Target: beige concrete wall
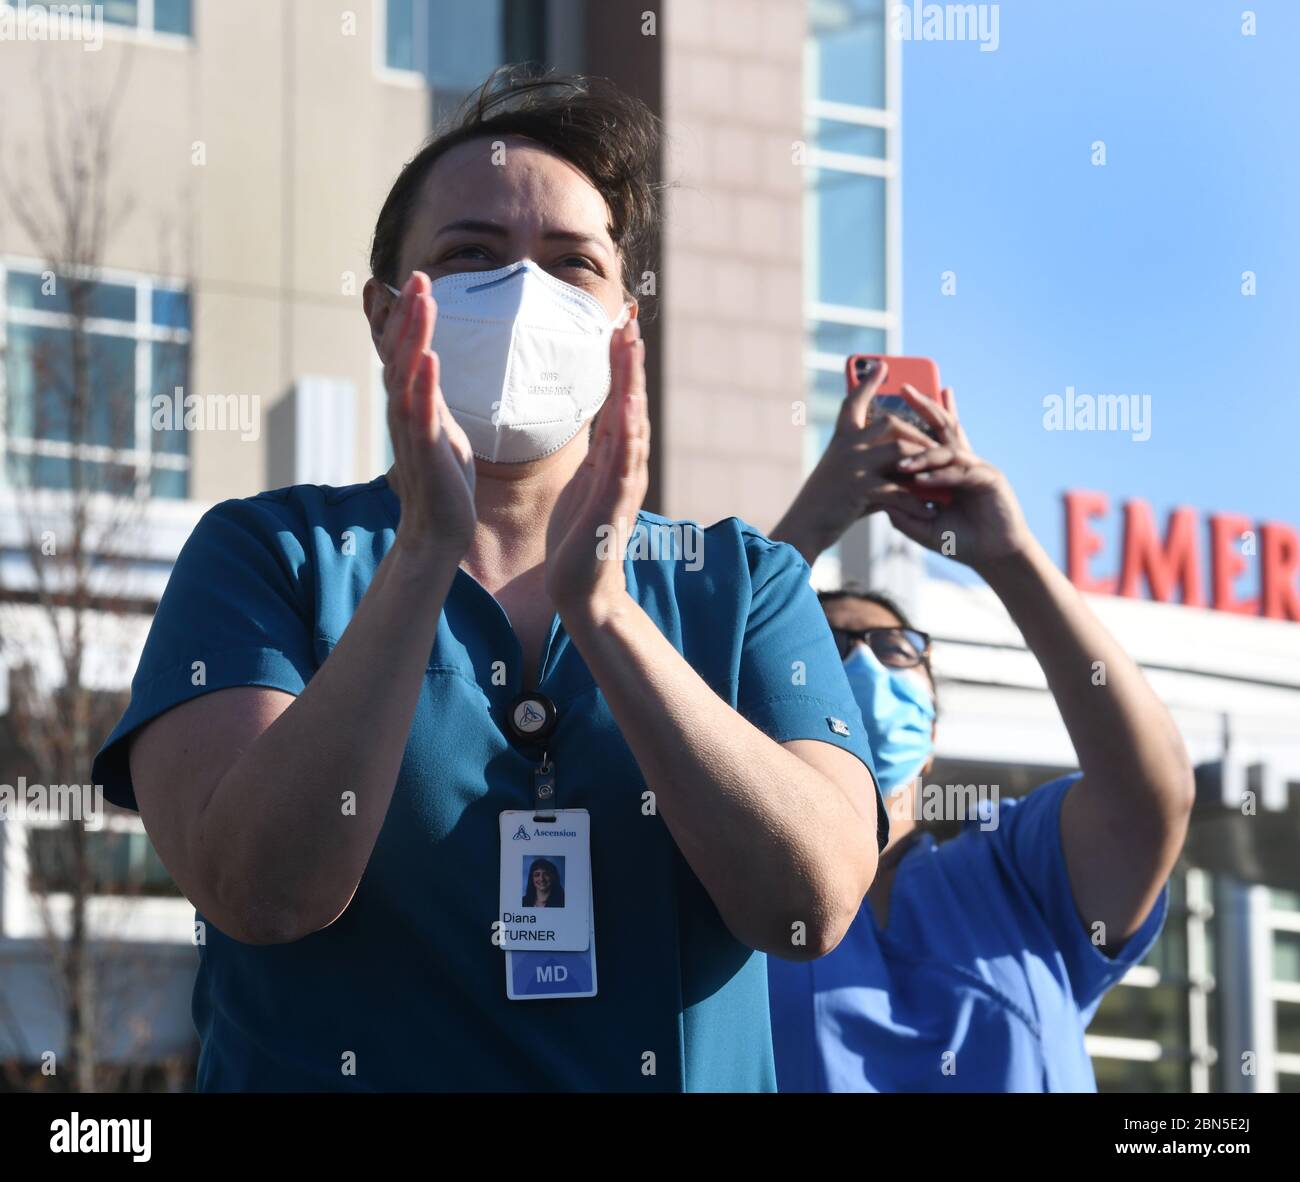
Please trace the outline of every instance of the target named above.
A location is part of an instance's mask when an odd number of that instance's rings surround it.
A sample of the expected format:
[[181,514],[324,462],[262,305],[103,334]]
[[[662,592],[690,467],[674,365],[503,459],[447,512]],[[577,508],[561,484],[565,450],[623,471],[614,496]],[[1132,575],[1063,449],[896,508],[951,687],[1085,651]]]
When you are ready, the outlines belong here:
[[[112,34],[98,54],[70,44],[0,43],[0,109],[22,116],[6,119],[0,159],[8,175],[40,189],[52,106],[61,120],[100,106],[124,61],[129,70],[115,122],[111,191],[134,203],[132,216],[115,222],[103,261],[108,266],[191,279],[195,302],[192,393],[254,395],[261,398],[263,436],[250,444],[235,432],[192,436],[192,496],[205,502],[256,491],[268,483],[266,416],[303,373],[349,379],[357,388],[356,476],[370,477],[373,442],[371,427],[372,348],[359,306],[374,219],[393,178],[428,132],[428,96],[424,88],[386,79],[376,69],[375,18],[383,0],[357,0],[345,7],[357,17],[351,29],[341,8],[311,0],[225,0],[195,4],[195,39],[189,46]],[[7,215],[0,218],[0,254],[34,255],[38,252]]]
[[802,169],[792,160],[792,142],[802,139],[802,61],[806,6],[795,0],[665,0],[660,27],[664,63],[663,110],[669,141],[664,173],[677,186],[670,192],[665,225],[662,280],[663,402],[660,433],[664,513],[710,521],[735,513],[763,529],[772,527],[797,488],[802,469],[802,428],[793,423],[791,404],[803,398]]

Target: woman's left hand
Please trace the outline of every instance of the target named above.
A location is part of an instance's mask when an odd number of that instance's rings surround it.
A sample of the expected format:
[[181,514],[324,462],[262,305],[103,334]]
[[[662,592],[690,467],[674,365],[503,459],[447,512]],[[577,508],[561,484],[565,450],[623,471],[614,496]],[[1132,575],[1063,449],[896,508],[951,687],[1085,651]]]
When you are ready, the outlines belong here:
[[610,352],[611,390],[598,418],[595,438],[583,463],[561,493],[552,512],[546,535],[546,590],[562,619],[567,613],[584,612],[600,617],[615,606],[627,592],[623,561],[627,544],[647,491],[650,429],[644,368],[645,350],[636,318],[612,335]]
[[1003,473],[976,455],[958,419],[953,391],[945,387],[938,402],[909,385],[903,385],[903,396],[931,427],[937,439],[935,445],[901,460],[897,466],[897,479],[915,481],[915,497],[924,497],[926,488],[950,490],[953,502],[930,511],[919,498],[914,508],[895,500],[884,508],[893,526],[912,540],[978,569],[1024,553],[1034,542],[1012,488]]

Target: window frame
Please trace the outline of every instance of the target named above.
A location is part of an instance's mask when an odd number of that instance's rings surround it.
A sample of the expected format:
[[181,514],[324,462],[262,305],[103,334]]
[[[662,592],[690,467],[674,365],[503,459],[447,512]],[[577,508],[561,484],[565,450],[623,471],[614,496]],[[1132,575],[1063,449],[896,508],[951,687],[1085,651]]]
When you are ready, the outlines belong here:
[[[410,69],[395,67],[388,64],[387,55],[387,39],[389,0],[375,0],[375,18],[373,22],[373,62],[375,75],[382,82],[411,89],[422,89],[428,86],[426,72],[418,68]],[[416,31],[413,41],[417,47],[427,38],[427,5],[418,0],[414,7],[416,19]]]
[[[37,483],[19,484],[8,479],[9,453],[58,459],[80,458],[91,463],[114,463],[134,469],[132,495],[135,499],[180,502],[192,500],[192,488],[185,497],[162,497],[151,492],[154,469],[182,471],[192,478],[194,458],[188,444],[184,455],[154,450],[151,416],[153,366],[152,345],[160,343],[185,345],[192,387],[193,337],[193,290],[184,280],[112,268],[73,268],[63,273],[134,288],[136,304],[134,321],[87,318],[82,326],[93,335],[126,339],[134,342],[134,446],[128,449],[10,435],[8,421],[9,398],[7,366],[0,366],[0,491],[7,493],[67,493],[66,489]],[[7,348],[11,325],[70,330],[74,320],[69,314],[10,307],[7,288],[10,272],[40,276],[50,269],[47,263],[28,257],[0,255],[0,349]],[[190,329],[157,326],[153,320],[153,296],[159,290],[184,294],[190,301]]]
[[[806,148],[804,168],[880,178],[884,185],[884,309],[846,306],[822,302],[820,288],[812,288],[816,298],[805,296],[803,308],[805,397],[808,410],[805,432],[813,432],[833,414],[831,402],[817,390],[818,376],[827,373],[843,374],[845,357],[814,348],[819,325],[873,329],[884,333],[886,354],[897,355],[903,352],[901,247],[902,225],[901,42],[888,34],[889,5],[882,5],[881,19],[884,33],[884,108],[826,100],[818,96],[819,82],[806,67],[803,71],[802,117]],[[885,134],[885,151],[882,157],[832,151],[817,146],[816,134],[819,120],[882,129]],[[813,574],[814,586],[837,584],[844,570],[853,575],[864,556],[857,551],[871,543],[859,537],[856,541],[842,539],[818,558]],[[804,179],[803,254],[805,267],[814,265],[819,256],[819,221],[815,207],[816,194]],[[811,447],[805,446],[805,467]],[[846,557],[846,544],[853,553]]]

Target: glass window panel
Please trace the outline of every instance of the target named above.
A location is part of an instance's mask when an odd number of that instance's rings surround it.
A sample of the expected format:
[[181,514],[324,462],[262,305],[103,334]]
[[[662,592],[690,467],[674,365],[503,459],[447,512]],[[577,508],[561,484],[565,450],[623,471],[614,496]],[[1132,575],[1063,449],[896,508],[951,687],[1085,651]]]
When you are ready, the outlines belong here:
[[189,296],[187,292],[160,288],[154,288],[152,299],[152,324],[161,327],[187,330],[191,328],[191,316]]
[[135,490],[136,474],[134,467],[127,465],[112,463],[85,463],[83,469],[83,479],[85,486],[97,492],[101,492],[120,497],[132,496]]
[[71,439],[70,403],[71,375],[71,334],[68,330],[10,324],[6,364],[7,402],[7,427],[10,435],[22,438],[67,441]]
[[88,385],[84,396],[88,403],[88,421],[84,427],[73,441],[120,449],[133,448],[135,433],[135,365],[136,343],[132,338],[92,335],[88,337],[90,364]]
[[154,20],[156,31],[187,36],[192,35],[192,7],[191,0],[154,0],[155,10]]
[[1128,986],[1116,987],[1106,994],[1088,1030],[1089,1034],[1154,1040],[1166,1047],[1184,1046],[1188,1038],[1187,991],[1180,985],[1162,984],[1151,988]]
[[1190,1084],[1189,1073],[1185,1063],[1174,1059],[1164,1059],[1151,1062],[1095,1058],[1093,1064],[1099,1093],[1182,1093],[1188,1091]]
[[168,395],[171,412],[164,417],[167,422],[175,422],[175,400],[183,400],[189,385],[188,374],[189,349],[187,345],[168,343],[153,343],[152,348],[152,376],[150,406],[151,439],[153,452],[181,456],[188,455],[188,432],[167,427],[159,429],[154,426],[153,409],[155,395]]
[[811,472],[818,462],[828,446],[834,429],[835,417],[825,413],[825,409],[815,405],[803,437],[804,451],[803,459],[805,472]]
[[189,474],[187,470],[164,468],[153,468],[151,475],[151,492],[154,497],[172,499],[186,499],[189,494]]
[[428,78],[433,87],[464,93],[481,83],[489,72],[504,62],[504,43],[503,0],[478,0],[470,5],[461,0],[430,0],[427,26],[428,44]]
[[[40,273],[10,270],[7,285],[7,296],[10,307],[69,315],[72,310],[71,298],[75,282],[59,274],[48,285]],[[134,323],[136,316],[136,287],[132,285],[99,282],[83,284],[85,316]]]
[[32,890],[38,892],[68,890],[73,880],[73,856],[69,836],[65,831],[40,828],[32,828],[28,834],[29,883]]
[[[159,896],[176,896],[180,894],[144,833],[101,831],[84,833],[85,851],[94,893],[102,895],[141,894]],[[30,885],[37,892],[69,892],[74,886],[75,862],[72,835],[66,828],[36,828],[29,831],[28,846]]]
[[10,270],[7,277],[6,294],[8,305],[15,309],[30,309],[53,313],[68,313],[67,287],[64,282],[56,277],[48,284],[52,289],[47,293],[43,290],[46,285],[40,273]]
[[1271,889],[1271,896],[1272,906],[1277,909],[1287,911],[1300,911],[1300,892],[1281,889]]
[[101,282],[91,284],[85,312],[87,317],[114,320],[133,324],[136,319],[136,289],[134,285],[111,284]]
[[[815,370],[809,377],[810,401],[809,417],[802,437],[804,473],[811,473],[829,444],[844,391],[842,375]],[[842,543],[838,540],[822,554],[837,565],[841,557]]]
[[886,334],[884,330],[824,321],[818,321],[810,325],[808,345],[812,350],[847,357],[857,353],[882,354],[886,352]]
[[109,23],[125,25],[135,27],[139,24],[138,0],[101,0],[103,11],[103,19]]
[[1300,933],[1277,931],[1274,935],[1274,977],[1281,981],[1300,983]]
[[846,393],[845,377],[842,371],[815,370],[811,375],[810,382],[811,408],[810,421],[827,420],[833,422]]
[[811,133],[815,146],[824,150],[883,159],[887,153],[887,134],[885,129],[858,124],[825,119],[813,120]]
[[1141,963],[1157,969],[1163,978],[1174,979],[1185,979],[1187,972],[1187,934],[1184,918],[1173,916],[1171,907],[1171,917]]
[[73,488],[73,460],[66,458],[38,455],[31,457],[30,469],[32,481],[36,487],[58,490],[67,490]]
[[23,453],[8,451],[5,457],[6,480],[11,486],[25,488],[31,486],[33,464],[31,456]]
[[547,4],[544,0],[505,0],[503,16],[503,61],[514,63],[544,64],[547,56],[546,32]]
[[1277,1051],[1289,1054],[1300,1054],[1300,1004],[1287,1002],[1277,1002],[1276,1007]]
[[11,484],[20,487],[32,486],[54,490],[72,490],[78,478],[83,489],[121,496],[131,495],[134,490],[134,470],[127,465],[101,463],[82,460],[78,474],[76,459],[41,455],[20,455],[11,452],[7,459],[7,470]]
[[885,106],[885,0],[812,0],[809,6],[809,34],[805,52],[805,71],[811,93],[822,100],[879,108]]
[[826,303],[880,310],[885,309],[885,181],[880,178],[825,169],[810,169],[808,199],[812,204],[815,251],[814,265],[806,267],[810,300]]
[[413,71],[419,68],[415,57],[414,0],[387,0],[386,23],[386,65],[392,69]]

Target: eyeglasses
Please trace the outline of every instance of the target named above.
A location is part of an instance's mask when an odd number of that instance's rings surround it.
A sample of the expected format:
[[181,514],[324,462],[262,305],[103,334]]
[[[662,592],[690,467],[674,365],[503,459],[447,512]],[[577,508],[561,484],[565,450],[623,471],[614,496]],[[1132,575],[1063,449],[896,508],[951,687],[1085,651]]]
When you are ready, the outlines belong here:
[[909,668],[925,664],[928,658],[930,643],[929,634],[911,628],[889,627],[880,627],[857,630],[831,627],[842,659],[846,659],[856,644],[865,643],[882,664],[891,668]]

